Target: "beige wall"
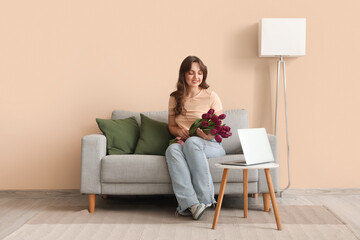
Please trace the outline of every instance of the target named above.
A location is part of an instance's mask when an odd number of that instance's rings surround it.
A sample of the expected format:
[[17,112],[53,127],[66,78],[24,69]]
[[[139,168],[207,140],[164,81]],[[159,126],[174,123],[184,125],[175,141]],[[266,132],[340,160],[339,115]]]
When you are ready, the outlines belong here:
[[[83,135],[98,132],[95,117],[109,118],[113,109],[140,111],[163,110],[167,109],[168,95],[174,89],[180,62],[188,55],[197,55],[207,64],[209,71],[208,82],[222,99],[225,109],[246,108],[249,112],[251,127],[266,127],[269,133],[273,131],[274,104],[277,58],[264,59],[257,56],[257,24],[262,17],[307,17],[307,50],[304,58],[287,59],[288,99],[292,168],[292,188],[349,188],[360,187],[358,172],[360,167],[360,109],[360,75],[359,71],[360,41],[360,2],[356,0],[332,1],[269,1],[265,0],[245,1],[170,1],[166,0],[156,1],[30,1],[0,1],[0,147],[0,189],[67,189],[80,188],[80,140]],[[285,138],[281,136],[281,186],[286,185],[287,179],[286,169]]]

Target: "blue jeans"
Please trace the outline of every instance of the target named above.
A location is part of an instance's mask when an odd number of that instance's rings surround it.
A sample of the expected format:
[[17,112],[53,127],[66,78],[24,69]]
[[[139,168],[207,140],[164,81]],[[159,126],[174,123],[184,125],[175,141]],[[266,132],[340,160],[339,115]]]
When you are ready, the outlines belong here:
[[225,152],[222,146],[214,140],[205,140],[199,137],[190,137],[185,142],[184,146],[177,143],[175,143],[169,146],[166,151],[166,160],[172,182],[172,186],[179,205],[177,211],[182,212],[191,206],[198,203],[211,204],[216,203],[214,196],[214,187],[207,158],[211,158],[224,156]]

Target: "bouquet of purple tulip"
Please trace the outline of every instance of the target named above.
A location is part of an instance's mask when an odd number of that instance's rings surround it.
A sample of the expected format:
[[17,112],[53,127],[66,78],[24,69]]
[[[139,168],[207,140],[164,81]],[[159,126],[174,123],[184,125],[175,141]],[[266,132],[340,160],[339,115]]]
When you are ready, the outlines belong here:
[[[203,114],[201,119],[197,119],[191,126],[189,130],[189,135],[192,136],[197,136],[196,132],[198,128],[202,129],[205,134],[210,134],[215,136],[215,140],[220,143],[220,141],[221,143],[223,138],[227,138],[231,136],[233,134],[230,132],[231,128],[230,127],[225,125],[226,124],[222,124],[222,120],[226,118],[226,114],[221,114],[218,116],[214,114],[214,109],[210,109],[208,112]],[[185,144],[184,143],[184,141],[180,138],[182,137],[178,137],[170,141],[170,144],[175,143]]]

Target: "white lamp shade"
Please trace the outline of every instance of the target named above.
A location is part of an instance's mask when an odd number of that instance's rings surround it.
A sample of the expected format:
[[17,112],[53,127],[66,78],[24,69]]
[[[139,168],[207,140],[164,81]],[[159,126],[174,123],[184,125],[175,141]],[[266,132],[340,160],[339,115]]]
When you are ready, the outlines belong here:
[[262,18],[259,25],[259,57],[277,57],[279,56],[292,57],[305,56],[306,34],[306,18]]

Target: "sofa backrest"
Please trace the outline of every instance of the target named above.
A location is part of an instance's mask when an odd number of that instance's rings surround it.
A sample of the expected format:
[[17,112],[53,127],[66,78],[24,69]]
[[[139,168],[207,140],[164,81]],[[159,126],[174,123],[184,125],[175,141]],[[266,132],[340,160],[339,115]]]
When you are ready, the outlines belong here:
[[122,119],[134,116],[135,117],[138,124],[141,125],[141,121],[140,114],[141,113],[150,118],[155,120],[163,122],[168,123],[168,113],[167,111],[163,111],[145,112],[137,112],[118,110],[114,110],[112,113],[111,119],[113,120]]
[[[223,121],[224,124],[231,127],[231,131],[233,135],[229,138],[223,139],[222,144],[227,154],[233,154],[242,153],[242,151],[237,131],[236,129],[249,128],[248,114],[245,109],[238,109],[234,110],[225,110],[226,117]],[[140,116],[140,112],[136,112],[119,110],[113,110],[111,119],[113,120],[126,118],[133,116],[135,117],[140,127],[141,123]],[[153,112],[141,112],[146,116],[152,119],[163,122],[168,122],[168,111],[155,111]]]

